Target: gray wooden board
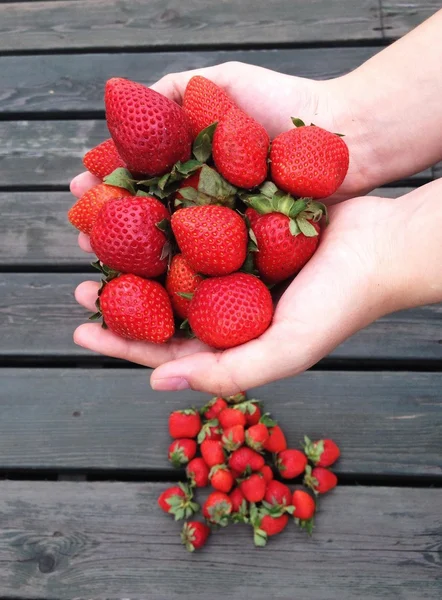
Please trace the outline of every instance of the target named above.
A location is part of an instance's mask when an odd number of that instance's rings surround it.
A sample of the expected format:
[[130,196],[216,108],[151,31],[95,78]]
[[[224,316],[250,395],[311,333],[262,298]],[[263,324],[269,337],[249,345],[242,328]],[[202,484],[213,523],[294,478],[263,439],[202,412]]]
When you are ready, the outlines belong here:
[[[48,121],[6,121],[0,122],[0,138],[3,142],[0,146],[0,187],[38,185],[42,186],[61,185],[68,185],[71,179],[84,169],[81,161],[83,156],[88,150],[110,136],[104,120],[50,120]],[[428,169],[417,176],[432,179],[432,169]]]
[[106,54],[85,54],[29,56],[4,56],[0,58],[0,72],[6,73],[0,91],[0,105],[2,112],[32,111],[37,113],[51,111],[62,114],[67,111],[79,111],[104,110],[103,101],[104,84],[110,77],[121,76],[150,85],[166,74],[209,66],[230,61],[239,61],[264,67],[289,74],[318,79],[326,79],[341,75],[354,69],[378,52],[380,48],[368,47],[344,48],[214,51],[172,52]]
[[199,45],[226,44],[300,43],[313,42],[382,39],[379,0],[342,0],[338,3],[331,3],[327,0],[311,0],[307,3],[300,0],[256,0],[252,3],[239,0],[225,0],[214,3],[209,0],[154,0],[147,2],[140,0],[121,0],[115,3],[104,0],[77,0],[76,2],[64,1],[47,3],[43,2],[30,2],[0,5],[0,51],[19,50],[35,51],[53,49],[77,48],[178,47],[190,47]]
[[[0,213],[3,217],[0,221],[0,266],[27,266],[36,268],[57,265],[65,265],[79,267],[86,267],[88,263],[88,258],[78,247],[76,233],[67,220],[67,212],[71,205],[75,202],[75,198],[68,192],[55,192],[41,191],[39,192],[0,192]],[[380,188],[373,191],[372,195],[378,195],[394,198],[410,192],[413,188]]]
[[[177,393],[153,392],[149,385],[149,370],[129,369],[50,369],[4,368],[1,373],[0,402],[0,468],[7,471],[19,468],[66,469],[83,472],[92,469],[172,470],[167,460],[168,437],[167,422],[170,412],[192,406],[203,406],[211,397],[191,391]],[[266,411],[282,424],[290,446],[298,448],[305,434],[314,439],[325,436],[334,438],[342,447],[342,457],[335,468],[338,473],[416,475],[433,476],[440,479],[442,474],[442,373],[309,371],[295,378],[270,384],[250,391],[249,396],[262,400]]]
[[[87,320],[88,314],[86,310],[76,305],[73,295],[75,287],[83,280],[96,278],[93,273],[85,274],[36,273],[30,274],[3,273],[0,278],[0,325],[2,334],[0,342],[0,356],[20,355],[47,356],[57,355],[73,357],[91,354],[73,344],[72,333],[76,326]],[[379,320],[347,341],[335,350],[331,356],[337,358],[394,359],[442,359],[442,305],[432,305],[390,315]]]
[[230,526],[213,534],[204,550],[191,555],[181,546],[179,536],[181,525],[159,511],[155,501],[166,484],[5,482],[0,483],[0,575],[3,595],[23,598],[61,600],[73,598],[140,598],[154,600],[192,598],[196,600],[236,598],[291,600],[296,596],[308,600],[400,599],[407,600],[425,599],[439,600],[442,593],[441,567],[442,523],[441,516],[442,490],[377,487],[339,488],[323,499],[314,534],[310,539],[291,523],[281,535],[270,540],[266,548],[254,549],[250,528],[243,525]]
[[432,15],[441,8],[441,4],[440,0],[423,0],[413,1],[393,0],[380,0],[382,8],[382,18],[384,35],[388,38],[398,38],[417,26]]

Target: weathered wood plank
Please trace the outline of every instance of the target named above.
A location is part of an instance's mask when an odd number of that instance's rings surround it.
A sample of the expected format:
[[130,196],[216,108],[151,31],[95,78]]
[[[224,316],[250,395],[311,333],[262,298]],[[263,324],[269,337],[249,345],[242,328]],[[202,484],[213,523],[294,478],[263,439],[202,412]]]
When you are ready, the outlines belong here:
[[5,56],[0,58],[0,72],[8,73],[0,92],[1,112],[17,112],[24,111],[43,112],[50,111],[62,114],[67,111],[102,111],[104,83],[112,76],[121,76],[150,85],[168,73],[210,66],[233,60],[253,64],[289,74],[318,79],[332,78],[351,71],[377,53],[380,49],[372,47],[343,48],[298,49],[218,51],[170,52],[107,54],[90,54],[23,56]]
[[[194,405],[201,406],[207,402],[209,396],[190,391],[178,394],[154,392],[150,389],[147,370],[47,369],[3,369],[0,393],[0,468],[7,471],[19,468],[63,469],[68,468],[78,472],[96,469],[170,470],[166,451],[170,442],[167,431],[167,418],[171,411]],[[335,467],[339,473],[420,475],[442,476],[442,373],[337,372],[310,371],[296,378],[272,384],[250,391],[250,396],[263,400],[265,408],[278,420],[283,423],[289,444],[298,447],[305,433],[313,438],[326,436],[334,438],[342,447],[342,457]],[[418,438],[419,444],[410,443]]]
[[[88,150],[110,136],[104,120],[59,120],[54,121],[6,121],[0,122],[0,138],[3,142],[0,146],[0,186],[5,187],[17,185],[23,186],[32,185],[48,186],[53,185],[68,185],[71,179],[84,169],[81,159]],[[432,173],[430,168],[418,175],[432,179]]]
[[181,526],[159,511],[155,500],[165,486],[160,484],[1,482],[0,487],[0,572],[3,594],[15,596],[18,590],[21,598],[45,598],[138,597],[156,600],[246,598],[267,600],[271,589],[273,599],[292,600],[296,588],[296,596],[311,600],[397,599],[412,600],[418,599],[439,600],[442,591],[441,566],[442,523],[440,510],[442,489],[339,488],[323,500],[322,511],[317,517],[317,527],[311,540],[292,525],[262,549],[254,549],[250,529],[240,525],[215,532],[204,550],[191,556],[180,544],[179,533]]
[[[59,355],[72,357],[88,355],[86,351],[74,345],[72,341],[72,333],[75,327],[87,319],[87,313],[83,308],[76,305],[72,295],[76,285],[85,279],[94,279],[94,274],[24,274],[4,273],[0,280],[0,323],[2,334],[2,342],[0,348],[0,356],[17,355],[48,356]],[[344,343],[331,354],[332,358],[415,359],[438,359],[442,357],[442,305],[434,305],[393,314],[379,320]],[[75,239],[74,231],[71,236]]]
[[382,39],[379,5],[378,0],[345,0],[333,5],[326,0],[311,0],[307,3],[297,0],[254,0],[252,11],[249,3],[236,0],[214,3],[207,0],[170,0],[166,3],[160,0],[124,0],[110,3],[106,0],[77,0],[76,2],[62,1],[54,3],[32,2],[0,6],[0,51],[19,50],[33,51],[66,48],[117,48],[190,47],[200,45],[226,44],[301,43],[319,41]]
[[421,0],[415,1],[393,0],[381,0],[383,29],[385,37],[390,38],[398,38],[405,34],[431,16],[441,8],[441,3],[437,0]]

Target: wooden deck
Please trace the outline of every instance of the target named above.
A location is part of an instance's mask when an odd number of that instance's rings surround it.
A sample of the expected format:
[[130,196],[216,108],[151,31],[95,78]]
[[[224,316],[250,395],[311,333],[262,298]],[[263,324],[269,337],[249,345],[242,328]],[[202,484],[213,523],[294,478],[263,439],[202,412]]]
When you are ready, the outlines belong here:
[[[166,73],[236,59],[307,77],[329,78],[349,71],[438,10],[441,2],[388,0],[239,0],[211,2],[207,0],[52,0],[28,2],[0,0],[0,377],[0,599],[59,600],[74,598],[142,598],[156,600],[245,598],[291,600],[441,599],[442,595],[442,306],[425,307],[385,317],[343,344],[315,368],[297,378],[254,390],[285,428],[294,444],[305,432],[312,436],[330,435],[342,445],[343,456],[337,467],[341,486],[325,499],[312,540],[291,529],[264,549],[254,550],[248,531],[240,526],[219,533],[203,553],[188,556],[179,544],[176,524],[158,512],[155,499],[166,482],[178,478],[166,460],[166,419],[171,410],[202,401],[202,395],[191,392],[172,394],[151,392],[146,370],[89,353],[72,344],[72,331],[86,316],[72,299],[76,283],[94,276],[65,217],[73,199],[68,192],[69,179],[80,171],[83,152],[106,138],[102,96],[104,80],[117,74],[150,84]],[[417,175],[380,191],[393,198],[442,174],[440,164]]]

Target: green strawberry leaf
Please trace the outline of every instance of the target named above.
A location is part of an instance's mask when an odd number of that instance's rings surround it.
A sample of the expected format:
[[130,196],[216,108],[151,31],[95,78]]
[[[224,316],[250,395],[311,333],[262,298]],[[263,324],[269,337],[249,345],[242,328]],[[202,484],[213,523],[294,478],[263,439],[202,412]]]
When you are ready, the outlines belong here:
[[136,196],[141,197],[148,197],[151,195],[147,192],[142,190],[138,190],[136,194]]
[[266,532],[258,528],[254,530],[254,543],[256,547],[263,547],[266,545],[267,541],[267,536]]
[[295,201],[294,201],[289,211],[289,217],[293,219],[299,214],[306,209],[307,205],[307,201],[304,199],[299,199]]
[[197,160],[203,163],[207,162],[211,155],[212,151],[212,144],[213,136],[217,125],[217,121],[204,129],[199,133],[194,142],[193,147],[193,154]]
[[294,236],[296,236],[300,234],[301,232],[296,220],[290,219],[289,224],[290,233]]
[[277,424],[278,423],[274,420],[270,418],[270,413],[266,413],[261,417],[259,422],[263,424],[267,427],[275,427]]
[[132,174],[125,168],[117,168],[110,174],[103,179],[105,184],[123,188],[131,192],[131,194],[135,194],[135,188],[134,184],[135,180],[132,178]]
[[199,160],[191,159],[183,163],[177,162],[172,171],[176,170],[179,174],[186,178],[201,168],[202,164]]
[[210,167],[204,165],[201,169],[198,184],[198,191],[202,193],[220,200],[228,199],[235,195],[237,191],[237,188],[228,183],[220,174]]
[[262,185],[259,187],[261,194],[265,196],[270,199],[273,197],[273,196],[278,190],[277,186],[272,182],[271,181],[267,181]]
[[177,295],[185,299],[190,300],[193,298],[194,294],[194,293],[179,292],[175,292]]
[[295,127],[301,127],[305,126],[304,120],[303,122],[300,118],[294,118],[292,117],[291,119]]
[[97,311],[96,313],[92,314],[89,318],[90,321],[96,321],[100,319],[101,319],[102,315],[101,311]]
[[319,234],[318,233],[314,227],[307,219],[300,216],[296,218],[296,223],[300,230],[302,234],[303,234],[307,237],[315,237]]
[[287,216],[289,216],[291,210],[294,203],[293,197],[291,195],[278,191],[273,196],[271,201],[272,205],[274,211],[279,212]]

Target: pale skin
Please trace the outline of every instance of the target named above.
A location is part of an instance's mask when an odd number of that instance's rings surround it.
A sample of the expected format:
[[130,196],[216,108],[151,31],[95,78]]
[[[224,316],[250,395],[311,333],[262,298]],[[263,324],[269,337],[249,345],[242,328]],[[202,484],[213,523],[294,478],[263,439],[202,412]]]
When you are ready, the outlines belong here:
[[[151,384],[155,390],[180,390],[188,388],[225,396],[279,379],[301,373],[329,353],[346,339],[383,315],[403,309],[442,301],[442,239],[440,233],[442,218],[442,180],[435,181],[397,199],[362,196],[382,184],[419,172],[442,159],[442,75],[440,69],[442,57],[442,10],[431,19],[348,75],[330,81],[318,82],[285,75],[241,63],[231,63],[200,70],[165,76],[153,88],[180,103],[187,81],[195,74],[202,74],[224,88],[240,106],[264,125],[272,137],[290,128],[292,115],[344,134],[352,156],[349,172],[338,194],[327,201],[330,206],[330,225],[325,229],[317,252],[279,299],[271,327],[259,338],[239,347],[221,352],[210,349],[197,340],[175,339],[164,345],[127,341],[93,323],[82,324],[74,333],[75,343],[96,352],[152,367]],[[79,285],[75,294],[78,302],[88,310],[93,310],[99,284],[89,281]],[[71,191],[77,198],[99,181],[89,173],[82,173],[71,182]],[[88,238],[80,233],[79,246],[87,252],[91,251]]]

